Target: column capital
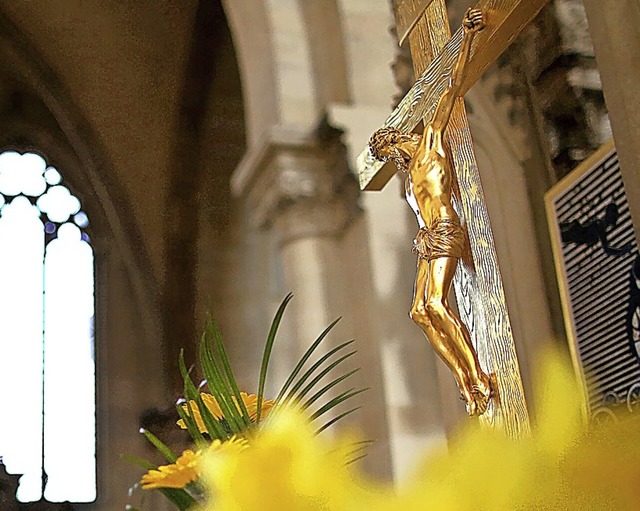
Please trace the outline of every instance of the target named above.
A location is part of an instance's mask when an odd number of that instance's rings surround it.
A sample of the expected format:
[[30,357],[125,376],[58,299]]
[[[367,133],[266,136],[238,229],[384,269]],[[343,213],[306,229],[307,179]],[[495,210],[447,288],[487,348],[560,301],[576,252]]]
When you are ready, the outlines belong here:
[[311,134],[303,134],[278,128],[273,129],[257,148],[247,154],[232,177],[231,184],[234,195],[244,197],[253,211],[252,218],[254,224],[262,228],[275,227],[283,243],[299,238],[325,236],[339,236],[350,223],[359,210],[358,200],[359,192],[356,180],[348,166],[345,148],[340,139],[341,131],[325,125]]

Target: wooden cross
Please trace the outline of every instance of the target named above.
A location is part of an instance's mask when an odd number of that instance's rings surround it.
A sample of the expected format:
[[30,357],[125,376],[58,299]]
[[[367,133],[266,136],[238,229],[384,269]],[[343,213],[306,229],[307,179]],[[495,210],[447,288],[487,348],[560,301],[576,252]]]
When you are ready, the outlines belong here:
[[[463,100],[458,98],[446,134],[450,143],[460,191],[461,201],[457,206],[467,230],[473,261],[471,265],[459,264],[454,283],[460,315],[470,331],[484,369],[496,375],[499,400],[482,416],[483,420],[515,436],[528,433],[529,424],[519,368],[490,226],[476,162]],[[460,49],[463,33],[462,28],[451,37],[445,0],[393,0],[397,29],[401,40],[409,39],[415,74],[420,77],[384,124],[409,134],[421,121],[429,122],[439,98],[448,85],[450,74]],[[475,37],[462,89],[464,94],[535,16],[549,0],[481,0],[477,6],[485,15],[487,27]],[[358,172],[361,190],[380,190],[397,171],[393,163],[379,163],[366,148],[358,158]]]

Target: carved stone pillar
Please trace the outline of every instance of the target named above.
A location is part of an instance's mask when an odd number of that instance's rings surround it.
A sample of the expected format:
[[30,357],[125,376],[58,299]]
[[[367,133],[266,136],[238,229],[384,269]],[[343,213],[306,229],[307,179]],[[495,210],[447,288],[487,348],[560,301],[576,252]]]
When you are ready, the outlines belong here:
[[295,334],[301,344],[300,349],[314,340],[321,331],[340,314],[345,314],[341,290],[340,239],[358,211],[357,198],[357,186],[347,167],[343,147],[335,133],[321,140],[299,137],[291,133],[275,132],[258,154],[244,164],[234,176],[233,186],[243,186],[247,199],[253,210],[253,219],[257,227],[271,229],[276,237],[284,290],[293,292],[295,298],[291,305],[295,316]]
[[[355,348],[358,352],[350,368],[359,366],[363,370],[350,378],[346,387],[371,387],[370,391],[357,398],[346,409],[360,405],[365,407],[349,418],[349,423],[362,432],[364,438],[375,439],[377,443],[369,449],[365,464],[370,471],[381,477],[390,477],[390,461],[380,354],[376,340],[371,338],[363,310],[368,302],[365,290],[369,274],[361,269],[368,267],[366,243],[360,243],[361,219],[358,203],[358,185],[348,167],[343,144],[336,129],[327,134],[317,133],[308,138],[284,131],[275,131],[259,151],[249,154],[232,179],[232,190],[246,200],[257,228],[268,229],[274,235],[274,278],[283,294],[290,291],[295,295],[283,325],[286,330],[276,346],[287,360],[287,366],[280,369],[281,374],[292,370],[292,364],[328,325],[339,316],[343,318],[327,340],[324,350],[352,338],[356,339]],[[281,364],[281,357],[276,357],[275,364]]]

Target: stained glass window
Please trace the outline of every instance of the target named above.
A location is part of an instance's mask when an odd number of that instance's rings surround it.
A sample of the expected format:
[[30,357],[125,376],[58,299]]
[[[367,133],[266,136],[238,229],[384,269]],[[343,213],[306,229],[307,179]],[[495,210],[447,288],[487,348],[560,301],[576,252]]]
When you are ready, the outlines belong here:
[[61,174],[37,154],[8,151],[0,154],[0,452],[8,473],[23,474],[17,495],[19,501],[28,502],[44,499],[51,502],[90,502],[96,499],[94,317],[94,267],[93,252],[87,232],[90,220],[81,209],[81,203],[65,185]]

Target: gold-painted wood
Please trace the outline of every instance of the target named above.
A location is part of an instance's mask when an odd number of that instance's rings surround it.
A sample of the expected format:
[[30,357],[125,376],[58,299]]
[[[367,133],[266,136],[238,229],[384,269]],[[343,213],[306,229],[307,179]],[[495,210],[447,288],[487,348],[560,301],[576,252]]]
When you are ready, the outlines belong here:
[[421,0],[417,3],[411,2],[394,2],[394,10],[396,14],[396,28],[398,36],[398,44],[401,46],[418,22],[426,9],[431,4],[433,0]]
[[[488,215],[485,204],[463,100],[459,98],[454,108],[447,133],[454,160],[461,196],[456,208],[460,212],[469,236],[474,266],[459,264],[454,283],[460,315],[470,331],[483,368],[495,375],[494,383],[498,386],[498,398],[482,417],[483,421],[506,432],[512,436],[519,436],[529,431],[528,415],[517,358]],[[388,124],[408,132],[423,118],[429,122],[440,95],[446,87],[462,41],[462,29],[451,39],[444,0],[433,0],[409,36],[416,76],[424,72],[421,78],[391,117],[396,124]],[[480,4],[491,4],[486,13],[487,28],[479,34],[475,46],[475,60],[469,62],[469,74],[463,85],[463,91],[467,90],[491,62],[479,56],[485,45],[498,44],[502,49],[492,48],[486,51],[495,58],[516,35],[505,33],[495,35],[499,30],[513,30],[519,32],[522,27],[519,23],[513,26],[507,21],[525,17],[524,10],[533,18],[532,4],[538,4],[537,12],[545,2],[536,0],[512,1],[486,1]],[[416,8],[421,0],[403,0]]]
[[[446,87],[462,41],[462,29],[458,30],[450,40],[447,36],[450,32],[446,16],[435,16],[436,12],[443,9],[442,0],[435,0],[429,6],[415,26],[409,37],[409,41],[420,41],[420,52],[411,51],[414,60],[424,53],[429,65],[415,75],[420,77],[392,114],[388,117],[383,126],[392,126],[405,133],[411,132],[422,119],[429,120],[440,96]],[[464,94],[507,47],[549,0],[482,0],[478,5],[486,13],[487,27],[474,41],[466,79],[463,84],[462,93]],[[394,174],[388,163],[384,165],[374,159],[366,148],[357,158],[357,168],[361,190],[380,190]],[[399,16],[406,15],[399,12],[416,12],[423,0],[404,0],[395,7]],[[434,53],[433,48],[439,48]],[[431,37],[435,37],[432,44]]]

